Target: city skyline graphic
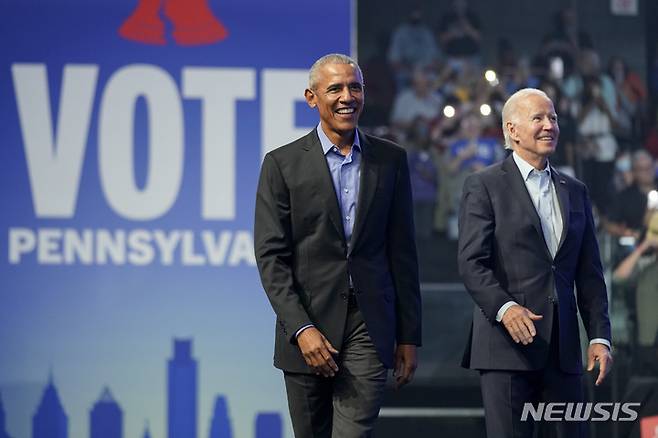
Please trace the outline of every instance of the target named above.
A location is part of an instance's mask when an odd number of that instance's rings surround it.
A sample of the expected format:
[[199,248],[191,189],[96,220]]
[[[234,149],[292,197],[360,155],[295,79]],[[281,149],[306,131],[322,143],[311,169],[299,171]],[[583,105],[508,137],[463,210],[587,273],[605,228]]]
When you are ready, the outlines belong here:
[[119,405],[114,399],[109,388],[105,387],[99,399],[94,405],[90,413],[90,438],[111,438],[122,437],[123,425],[123,413]]
[[6,430],[6,425],[5,414],[2,397],[2,395],[0,392],[0,438],[10,438]]
[[[167,362],[167,438],[203,438],[198,436],[198,380],[197,376],[198,360],[194,358],[192,350],[193,340],[173,338],[173,355]],[[69,436],[68,417],[65,407],[65,400],[61,400],[56,384],[52,370],[32,418],[32,428],[30,438],[79,438]],[[108,386],[104,386],[97,400],[91,406],[89,412],[89,438],[124,438],[123,429],[124,412]],[[228,400],[226,396],[217,393],[210,422],[210,427],[207,438],[234,438]],[[254,419],[254,438],[283,438],[283,422],[280,412],[256,412]],[[5,406],[0,392],[0,438],[12,438],[6,430]],[[142,438],[158,438],[151,435],[148,418],[146,419]]]

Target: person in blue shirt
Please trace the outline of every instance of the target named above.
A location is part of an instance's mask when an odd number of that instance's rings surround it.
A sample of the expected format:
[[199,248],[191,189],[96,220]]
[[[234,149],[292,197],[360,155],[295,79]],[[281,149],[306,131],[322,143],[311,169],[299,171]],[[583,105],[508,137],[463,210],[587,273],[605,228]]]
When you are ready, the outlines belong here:
[[306,135],[267,154],[263,161],[256,199],[254,235],[255,253],[262,284],[276,314],[274,365],[283,371],[293,428],[297,437],[330,437],[353,438],[370,436],[382,402],[388,369],[393,368],[398,388],[412,380],[417,365],[416,348],[421,342],[421,305],[412,211],[411,188],[405,151],[398,145],[364,133],[356,127],[364,105],[365,90],[362,73],[355,61],[345,55],[331,54],[320,58],[311,68],[305,98],[310,107],[318,110],[321,122]]

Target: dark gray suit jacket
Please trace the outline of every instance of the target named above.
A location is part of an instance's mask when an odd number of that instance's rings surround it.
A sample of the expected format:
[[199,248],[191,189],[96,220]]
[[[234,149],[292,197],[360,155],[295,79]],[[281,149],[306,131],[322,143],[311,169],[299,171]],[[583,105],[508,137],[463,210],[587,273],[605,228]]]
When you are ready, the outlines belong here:
[[339,205],[327,163],[317,134],[314,129],[307,135],[266,155],[263,162],[257,193],[254,236],[256,258],[263,286],[277,316],[274,361],[276,367],[293,372],[310,372],[296,344],[295,334],[303,325],[314,324],[340,352],[343,339],[343,332],[347,314],[349,281],[351,275],[359,308],[363,314],[369,334],[385,367],[393,367],[394,343],[421,344],[421,307],[413,223],[410,182],[405,151],[393,143],[358,132],[363,153],[359,196],[353,233],[349,251],[345,240]]
[[[500,370],[534,370],[544,368],[548,355],[552,324],[555,318],[559,318],[559,347],[560,367],[565,373],[582,373],[582,354],[580,349],[577,310],[581,314],[589,339],[598,338],[611,339],[607,297],[589,199],[585,186],[577,180],[551,169],[554,183],[558,197],[564,226],[556,257],[552,258],[543,237],[540,220],[520,174],[511,154],[506,160],[469,176],[464,185],[459,220],[459,270],[466,287],[476,304],[471,330],[462,365],[475,369]],[[544,317],[535,323],[537,335],[533,343],[527,345],[515,344],[503,325],[495,321],[496,314],[502,305],[511,299]],[[558,300],[557,315],[552,300],[556,291]]]

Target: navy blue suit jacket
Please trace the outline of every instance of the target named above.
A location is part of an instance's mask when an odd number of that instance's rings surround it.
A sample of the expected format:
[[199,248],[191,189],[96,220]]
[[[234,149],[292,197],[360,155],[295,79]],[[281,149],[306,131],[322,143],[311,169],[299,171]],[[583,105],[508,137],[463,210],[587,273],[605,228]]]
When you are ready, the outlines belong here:
[[[485,370],[535,370],[543,368],[547,361],[553,321],[559,317],[559,348],[560,368],[568,373],[582,373],[582,355],[580,347],[577,312],[581,314],[589,339],[598,338],[611,339],[606,286],[604,281],[590,203],[586,188],[580,181],[551,169],[564,225],[557,252],[553,260],[544,240],[539,218],[518,168],[510,155],[506,160],[469,176],[465,181],[459,217],[459,270],[466,287],[476,304],[471,330],[462,366]],[[501,323],[496,322],[495,317],[501,306],[512,299],[535,313],[543,315],[543,319],[535,322],[537,335],[530,345],[516,344]],[[558,307],[554,307],[554,297],[557,292]]]

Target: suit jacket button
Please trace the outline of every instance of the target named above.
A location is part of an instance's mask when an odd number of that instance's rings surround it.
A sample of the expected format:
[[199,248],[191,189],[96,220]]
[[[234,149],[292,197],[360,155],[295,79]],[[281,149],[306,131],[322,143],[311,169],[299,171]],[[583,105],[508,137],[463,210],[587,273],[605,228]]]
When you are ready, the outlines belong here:
[[347,294],[343,292],[344,293],[340,293],[340,297],[345,300],[346,298],[347,300]]
[[556,271],[556,266],[554,265],[551,266],[552,271]]

